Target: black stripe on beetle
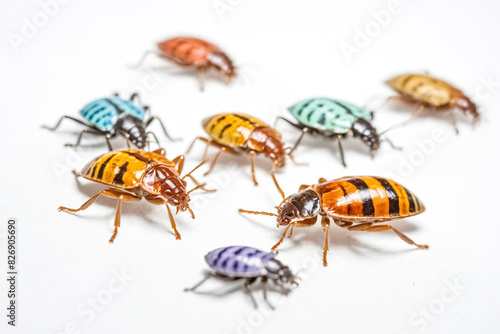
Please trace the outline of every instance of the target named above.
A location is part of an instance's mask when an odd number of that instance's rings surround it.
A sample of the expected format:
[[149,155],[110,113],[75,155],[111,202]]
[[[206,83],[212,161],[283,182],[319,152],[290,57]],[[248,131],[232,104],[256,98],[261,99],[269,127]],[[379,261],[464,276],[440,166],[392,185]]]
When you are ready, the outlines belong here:
[[305,109],[314,101],[315,101],[315,99],[311,99],[305,103],[297,113],[300,116]]
[[382,178],[375,178],[384,188],[387,194],[387,196],[389,200],[389,212],[390,216],[399,216],[399,197],[397,193],[390,183],[386,180]]
[[402,187],[406,193],[409,203],[409,212],[415,212],[416,210],[415,201],[413,199],[412,193],[409,191],[404,187]]
[[112,155],[102,163],[99,169],[98,176],[97,174],[97,179],[100,180],[102,179],[105,168],[107,165],[107,163],[117,154],[114,154]]
[[120,108],[114,103],[109,99],[104,99],[109,103],[117,110],[118,114],[123,114],[124,112],[125,111]]
[[361,179],[357,178],[358,179],[352,179],[348,181],[350,183],[354,185],[358,190],[360,196],[362,200],[362,208],[363,216],[374,216],[375,211],[372,198],[370,192],[368,185]]
[[232,124],[228,124],[224,126],[224,127],[219,134],[219,138],[220,140],[223,136],[223,133],[229,128],[233,125]]
[[127,170],[129,162],[127,161],[120,167],[119,171],[115,176],[112,183],[115,184],[119,185],[123,185],[124,184],[123,177]]
[[[351,202],[347,201],[347,207],[348,211],[347,214],[348,216],[351,215],[351,208],[350,203]],[[340,187],[342,189],[344,197],[347,197],[347,193],[345,189],[341,184]]]
[[128,155],[133,157],[140,161],[144,162],[148,162],[149,160],[141,155],[141,154],[133,152],[123,152],[127,154],[128,154]]
[[354,115],[351,110],[351,109],[341,103],[337,101],[336,100],[336,104],[340,106],[346,110],[349,114]]

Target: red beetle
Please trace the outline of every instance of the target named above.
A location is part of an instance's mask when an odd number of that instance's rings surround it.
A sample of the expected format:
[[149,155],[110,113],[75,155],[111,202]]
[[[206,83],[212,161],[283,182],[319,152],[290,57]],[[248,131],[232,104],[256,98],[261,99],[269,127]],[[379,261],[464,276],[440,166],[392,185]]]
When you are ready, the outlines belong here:
[[137,66],[141,64],[145,58],[150,53],[155,53],[163,59],[167,60],[179,66],[188,68],[193,67],[198,71],[200,90],[204,90],[204,79],[205,73],[208,69],[213,68],[224,76],[228,82],[237,75],[235,66],[230,58],[221,50],[215,45],[200,39],[188,37],[175,37],[157,44],[158,50],[151,50],[146,52]]

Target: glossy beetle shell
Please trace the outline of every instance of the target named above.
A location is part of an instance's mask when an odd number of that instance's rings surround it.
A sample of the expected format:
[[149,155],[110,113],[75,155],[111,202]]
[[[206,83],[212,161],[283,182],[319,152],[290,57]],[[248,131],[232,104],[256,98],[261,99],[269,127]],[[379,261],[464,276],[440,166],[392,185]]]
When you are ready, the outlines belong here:
[[129,149],[115,151],[109,152],[98,157],[87,164],[83,169],[81,173],[82,177],[88,180],[109,185],[117,188],[128,189],[139,187],[147,170],[152,164],[157,163],[162,164],[173,169],[176,165],[171,161],[167,159],[162,155],[152,152],[146,152],[141,150]]
[[215,271],[220,274],[231,277],[255,277],[267,275],[267,271],[264,266],[264,263],[275,257],[273,253],[264,252],[255,248],[242,246],[231,246],[216,249],[208,253],[205,257],[207,264]]
[[223,113],[208,118],[203,121],[203,128],[212,139],[218,143],[230,147],[244,147],[252,132],[258,127],[269,127],[266,123],[254,117],[240,113]]
[[322,210],[330,217],[343,221],[349,221],[378,222],[413,216],[424,212],[425,208],[421,201],[411,192],[399,184],[387,178],[370,176],[360,176],[356,177],[347,177],[317,184],[311,187],[319,196]]
[[132,102],[116,96],[112,97],[99,99],[91,102],[84,107],[80,112],[81,116],[90,123],[96,126],[100,131],[110,131],[117,122],[119,118],[129,114],[143,121],[145,116],[145,111],[141,108],[137,106]]
[[361,118],[370,121],[372,118],[370,111],[347,102],[328,98],[314,98],[301,101],[288,108],[289,111],[297,121],[306,126],[317,130],[324,133],[345,134],[350,130],[356,119]]

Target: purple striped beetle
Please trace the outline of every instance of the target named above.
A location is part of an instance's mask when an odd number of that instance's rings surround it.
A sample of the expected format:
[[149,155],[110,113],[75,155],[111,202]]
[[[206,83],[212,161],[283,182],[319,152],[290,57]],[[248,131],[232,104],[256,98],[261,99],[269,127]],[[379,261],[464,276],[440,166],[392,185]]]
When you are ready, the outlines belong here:
[[286,285],[291,284],[298,285],[296,278],[292,273],[289,268],[274,258],[275,253],[271,252],[265,252],[252,247],[240,246],[230,246],[216,249],[208,253],[205,257],[206,262],[213,271],[207,273],[206,277],[197,284],[191,288],[186,288],[185,291],[193,291],[203,284],[207,280],[211,277],[213,277],[228,281],[232,281],[242,279],[246,280],[244,286],[252,301],[255,308],[259,307],[250,290],[249,286],[259,278],[261,279],[263,290],[264,300],[273,308],[267,299],[267,293],[266,288],[267,280],[270,279],[281,288],[286,295],[290,290]]

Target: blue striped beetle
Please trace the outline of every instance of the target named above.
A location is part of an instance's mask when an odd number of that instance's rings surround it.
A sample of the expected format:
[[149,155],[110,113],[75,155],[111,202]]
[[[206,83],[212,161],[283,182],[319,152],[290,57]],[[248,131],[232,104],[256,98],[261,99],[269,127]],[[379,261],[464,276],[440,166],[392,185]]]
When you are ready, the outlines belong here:
[[[138,93],[133,93],[129,100],[122,99],[116,93],[113,97],[97,99],[87,104],[80,112],[81,115],[88,123],[82,121],[67,115],[62,116],[54,127],[42,126],[50,130],[56,130],[65,118],[86,126],[88,128],[81,131],[75,144],[66,144],[66,146],[78,147],[85,133],[101,135],[105,137],[109,150],[113,151],[109,139],[119,134],[124,137],[139,149],[144,149],[146,145],[148,135],[152,135],[156,142],[159,144],[157,137],[153,132],[146,132],[146,128],[150,125],[152,121],[158,120],[167,138],[171,140],[175,140],[170,137],[163,123],[159,117],[155,116],[150,117],[147,121],[144,121],[146,114],[149,110],[149,106],[143,106],[140,101]],[[137,100],[137,105],[134,101]]]
[[[326,98],[311,98],[299,102],[288,108],[288,110],[299,123],[295,123],[281,116],[276,119],[282,119],[297,129],[301,130],[301,134],[290,152],[291,154],[299,144],[306,133],[313,135],[317,134],[327,138],[337,138],[342,164],[346,167],[341,140],[347,136],[358,137],[369,146],[373,157],[380,145],[380,135],[370,122],[373,118],[373,112],[368,110],[346,102],[334,99]],[[382,139],[388,141],[393,148],[397,148],[386,138]]]
[[203,284],[207,280],[211,277],[218,278],[227,281],[232,281],[241,279],[245,279],[244,288],[249,295],[255,308],[259,307],[250,290],[249,286],[259,278],[261,278],[264,300],[272,307],[267,298],[267,292],[266,288],[267,280],[270,279],[277,285],[287,294],[290,290],[288,285],[298,285],[296,276],[293,275],[289,268],[274,258],[275,253],[271,252],[265,252],[252,247],[240,246],[230,246],[216,249],[208,253],[205,257],[206,262],[213,271],[208,273],[204,279],[191,288],[186,288],[185,291],[193,291]]

